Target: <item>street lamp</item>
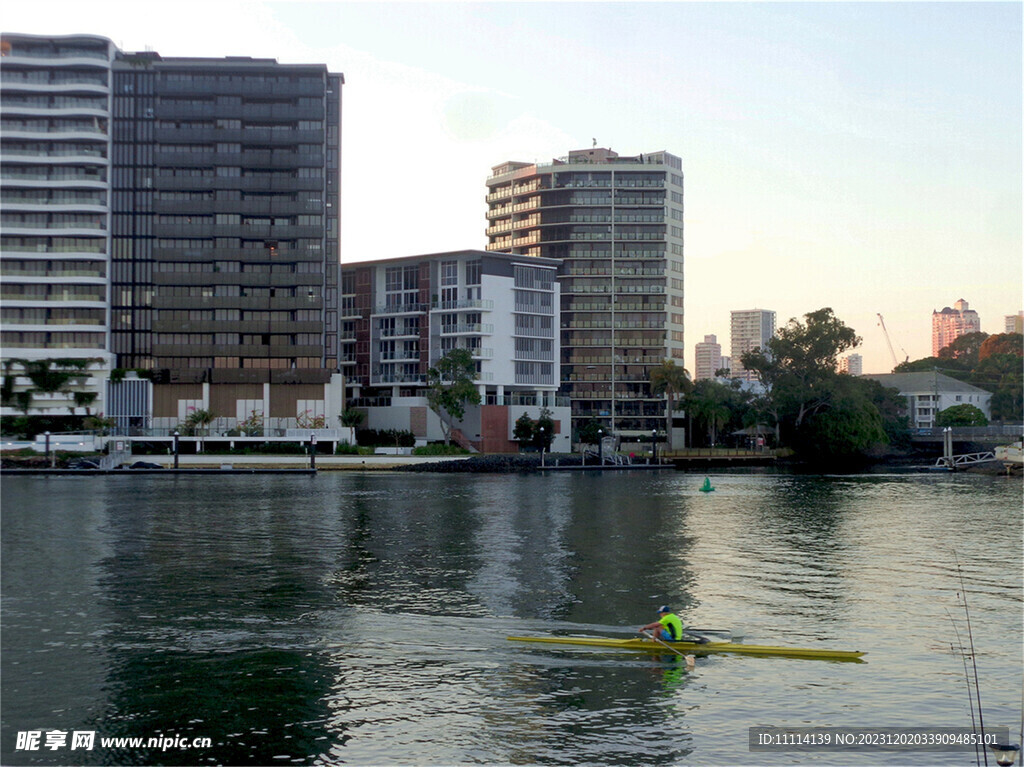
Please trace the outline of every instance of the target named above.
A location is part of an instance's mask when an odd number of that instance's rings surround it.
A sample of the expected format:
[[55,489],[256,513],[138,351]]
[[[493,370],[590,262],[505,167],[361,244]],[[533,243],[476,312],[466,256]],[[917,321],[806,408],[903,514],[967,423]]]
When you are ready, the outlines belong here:
[[599,465],[603,467],[603,429],[598,428],[599,444]]
[[180,434],[176,429],[173,433],[173,444],[174,464],[174,468],[178,470],[179,464],[179,440]]
[[[48,459],[50,456],[50,431],[44,432],[45,442],[45,448],[44,452]],[[52,461],[51,466],[52,468]]]
[[657,459],[656,450],[656,442],[657,430],[652,428],[652,447],[651,445],[652,453],[652,464],[656,463],[656,457]]
[[543,469],[545,466],[545,445],[544,434],[545,430],[543,426],[537,428],[540,435],[541,459],[541,468]]
[[317,438],[316,434],[311,434],[310,441],[311,448],[310,455],[310,468],[315,470],[316,466],[316,454]]
[[1001,767],[1009,767],[1014,764],[1017,754],[1020,750],[1020,745],[1002,744],[993,744],[990,746],[994,753],[997,763]]

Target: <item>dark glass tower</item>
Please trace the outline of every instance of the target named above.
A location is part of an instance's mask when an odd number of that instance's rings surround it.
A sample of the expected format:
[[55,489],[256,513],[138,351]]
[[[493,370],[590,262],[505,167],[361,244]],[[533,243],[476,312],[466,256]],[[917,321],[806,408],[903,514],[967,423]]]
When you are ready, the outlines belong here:
[[157,383],[322,383],[338,365],[339,195],[340,100],[344,76],[328,72],[324,65],[282,65],[273,60],[233,57],[221,59],[165,58],[149,53],[119,53],[113,63],[111,190],[111,346],[120,367],[152,370]]

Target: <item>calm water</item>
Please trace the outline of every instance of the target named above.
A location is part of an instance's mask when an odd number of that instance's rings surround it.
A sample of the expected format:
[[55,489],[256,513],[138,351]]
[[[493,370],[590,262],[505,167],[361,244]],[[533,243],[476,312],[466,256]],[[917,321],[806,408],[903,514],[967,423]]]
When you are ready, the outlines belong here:
[[[803,477],[772,475],[712,475],[716,493],[698,493],[703,476],[663,472],[634,474],[472,476],[328,473],[313,477],[254,476],[4,477],[2,484],[2,721],[0,760],[4,764],[540,764],[544,765],[971,764],[975,753],[875,752],[749,753],[749,726],[932,727],[970,725],[963,660],[953,652],[953,614],[963,631],[958,556],[971,612],[985,723],[1020,730],[1022,691],[1022,500],[1020,480],[962,475]],[[701,659],[689,675],[671,658],[506,642],[505,635],[536,632],[629,633],[666,601],[692,626],[730,627],[748,642],[868,650],[865,664],[719,655]],[[17,732],[30,730],[95,731],[94,749],[17,750]],[[212,745],[190,750],[101,745],[100,737],[209,738]]]

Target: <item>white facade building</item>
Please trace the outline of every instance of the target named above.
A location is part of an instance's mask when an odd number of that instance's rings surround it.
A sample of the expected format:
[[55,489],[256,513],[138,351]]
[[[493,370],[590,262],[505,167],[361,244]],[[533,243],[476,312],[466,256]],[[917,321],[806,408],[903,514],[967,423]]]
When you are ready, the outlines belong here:
[[511,440],[514,422],[525,411],[537,418],[545,407],[560,427],[552,450],[570,450],[570,409],[554,396],[559,385],[559,284],[556,279],[559,263],[549,259],[476,251],[461,251],[343,265],[342,275],[342,363],[352,404],[367,410],[369,427],[408,430],[423,440],[441,439],[441,426],[437,416],[426,407],[427,372],[448,350],[468,349],[475,363],[481,408],[470,408],[459,427],[458,440],[486,452],[507,452],[517,447]]
[[[3,283],[2,340],[3,358],[74,372],[74,366],[57,364],[57,360],[85,361],[88,367],[59,392],[42,393],[24,376],[16,376],[13,391],[26,397],[18,407],[3,407],[5,415],[27,409],[31,414],[82,414],[104,410],[104,384],[112,365],[108,339],[110,108],[110,71],[115,49],[110,39],[91,35],[51,37],[5,33],[0,41],[0,97],[4,106],[0,124],[0,163],[2,167],[0,262]],[[24,372],[24,363],[14,363],[4,375]]]
[[951,407],[966,404],[975,406],[984,414],[987,419],[991,419],[991,393],[980,388],[934,371],[928,372],[868,375],[864,377],[879,381],[884,387],[897,389],[907,401],[908,413],[912,429],[934,428],[937,414]]
[[839,372],[848,374],[852,376],[861,376],[863,373],[863,357],[859,354],[854,353],[845,356],[840,359],[838,367]]
[[716,335],[704,335],[704,341],[695,345],[695,357],[694,380],[696,381],[716,378],[717,371],[723,367],[722,347],[717,341]]
[[759,348],[764,349],[776,330],[776,312],[768,310],[754,309],[732,311],[730,324],[731,336],[732,377],[750,381],[756,378],[755,374],[745,369],[742,364],[742,355]]

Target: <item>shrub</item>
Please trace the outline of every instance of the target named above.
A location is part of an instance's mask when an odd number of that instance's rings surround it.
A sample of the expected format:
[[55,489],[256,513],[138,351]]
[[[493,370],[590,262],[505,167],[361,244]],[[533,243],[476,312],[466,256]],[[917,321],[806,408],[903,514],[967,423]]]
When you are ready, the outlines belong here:
[[414,448],[413,455],[422,456],[453,455],[464,455],[469,454],[469,451],[457,445],[446,445],[442,443],[433,443],[428,445]]
[[356,440],[358,445],[368,447],[415,447],[415,436],[409,431],[364,429],[358,429],[356,433]]

